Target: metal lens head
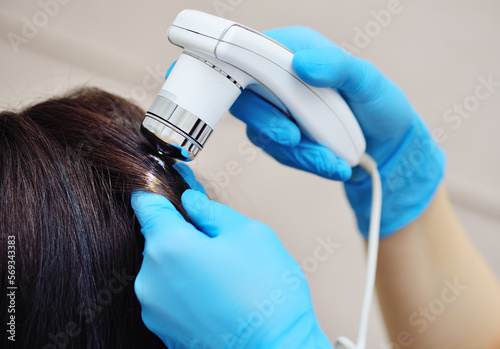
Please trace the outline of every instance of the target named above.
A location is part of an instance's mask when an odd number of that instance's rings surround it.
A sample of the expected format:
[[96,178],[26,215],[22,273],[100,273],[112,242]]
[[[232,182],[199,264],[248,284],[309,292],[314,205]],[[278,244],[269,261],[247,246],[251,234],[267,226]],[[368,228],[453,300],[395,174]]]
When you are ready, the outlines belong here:
[[146,114],[145,118],[141,126],[141,130],[150,143],[156,146],[158,152],[185,161],[192,161],[200,151],[211,134],[212,130],[209,126],[194,114],[180,107],[169,99],[160,95],[158,95]]

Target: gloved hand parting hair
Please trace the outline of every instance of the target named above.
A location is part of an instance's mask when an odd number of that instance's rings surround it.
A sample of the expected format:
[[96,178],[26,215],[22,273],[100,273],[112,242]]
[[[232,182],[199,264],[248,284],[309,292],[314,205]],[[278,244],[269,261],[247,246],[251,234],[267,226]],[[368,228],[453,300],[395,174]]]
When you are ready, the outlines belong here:
[[193,189],[200,192],[204,194],[206,194],[206,192],[203,186],[200,182],[196,180],[195,176],[191,168],[182,162],[176,162],[172,167],[182,176],[191,189]]
[[305,277],[297,263],[287,252],[272,229],[263,224],[248,218],[222,204],[209,200],[203,193],[188,189],[182,196],[182,204],[194,224],[187,223],[166,197],[143,192],[133,193],[132,204],[145,238],[144,261],[135,282],[135,290],[142,307],[142,318],[147,327],[159,336],[169,348],[333,348],[320,328],[314,313],[308,286]]
[[[382,181],[383,195],[381,237],[387,236],[416,219],[429,204],[443,177],[445,164],[444,153],[433,140],[429,132],[401,90],[369,62],[352,56],[320,34],[308,28],[300,27],[288,27],[265,32],[269,36],[296,52],[292,63],[296,73],[304,82],[317,87],[335,88],[345,99],[359,122],[367,142],[367,152],[377,161]],[[231,109],[231,113],[246,123],[248,135],[251,141],[282,163],[332,179],[344,180],[348,198],[356,214],[360,231],[366,236],[369,224],[371,195],[371,181],[366,172],[359,167],[353,169],[352,176],[345,162],[320,145],[313,144],[305,137],[300,138],[299,128],[277,109],[251,92],[245,90]]]

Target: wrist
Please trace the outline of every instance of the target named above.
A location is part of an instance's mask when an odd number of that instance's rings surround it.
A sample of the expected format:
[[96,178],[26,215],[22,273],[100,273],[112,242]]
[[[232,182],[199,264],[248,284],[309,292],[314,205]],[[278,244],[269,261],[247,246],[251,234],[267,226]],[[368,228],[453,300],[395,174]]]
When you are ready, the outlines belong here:
[[[420,119],[416,118],[397,151],[392,154],[386,161],[378,165],[382,183],[382,212],[380,234],[381,238],[388,236],[410,223],[422,214],[431,201],[444,176],[445,156],[442,150],[433,139],[426,127]],[[346,194],[355,212],[358,223],[358,228],[365,237],[367,236],[370,217],[371,197],[371,180],[368,176],[364,180],[349,181],[345,185]]]

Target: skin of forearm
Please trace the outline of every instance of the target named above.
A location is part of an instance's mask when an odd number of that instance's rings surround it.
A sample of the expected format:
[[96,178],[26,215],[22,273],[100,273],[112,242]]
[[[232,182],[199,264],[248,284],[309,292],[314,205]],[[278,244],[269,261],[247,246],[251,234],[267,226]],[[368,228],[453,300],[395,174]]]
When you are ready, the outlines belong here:
[[430,205],[418,219],[386,239],[381,240],[378,263],[376,287],[385,323],[389,334],[390,343],[381,343],[383,348],[448,348],[459,349],[463,348],[500,349],[500,283],[490,268],[467,237],[453,211],[444,187],[441,187]]

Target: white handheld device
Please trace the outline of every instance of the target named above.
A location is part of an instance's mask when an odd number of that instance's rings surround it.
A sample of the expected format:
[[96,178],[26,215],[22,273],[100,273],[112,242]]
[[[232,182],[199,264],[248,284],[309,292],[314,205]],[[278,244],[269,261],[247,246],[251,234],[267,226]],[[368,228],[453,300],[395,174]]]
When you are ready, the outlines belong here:
[[367,272],[357,344],[344,337],[338,339],[335,348],[361,349],[365,347],[369,312],[373,293],[378,247],[381,200],[381,186],[376,164],[365,152],[366,145],[361,129],[349,107],[333,88],[316,88],[306,84],[297,77],[292,66],[293,52],[279,43],[256,31],[229,20],[194,10],[184,10],[177,15],[168,32],[170,42],[184,49],[158,95],[147,112],[141,127],[143,133],[159,152],[184,161],[191,161],[203,147],[213,130],[232,105],[243,89],[249,88],[293,118],[303,133],[314,141],[325,146],[353,166],[360,165],[371,174],[373,182],[373,198],[368,245]]
[[307,85],[297,77],[292,68],[293,52],[277,42],[258,32],[229,20],[194,10],[184,10],[178,14],[168,31],[169,40],[184,50],[147,113],[142,125],[144,134],[163,152],[186,161],[192,160],[202,148],[213,130],[232,105],[243,89],[249,88],[292,116],[303,132],[313,140],[327,147],[352,166],[359,164],[360,159],[365,150],[365,141],[361,130],[354,116],[345,101],[331,88],[317,88]]

